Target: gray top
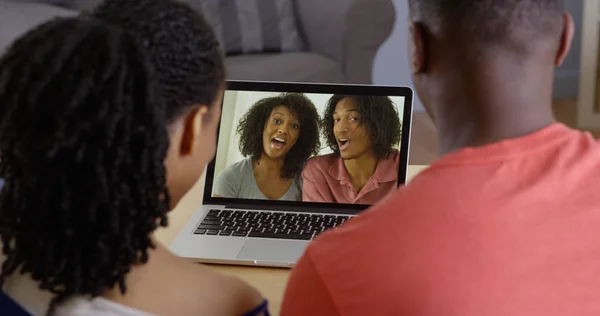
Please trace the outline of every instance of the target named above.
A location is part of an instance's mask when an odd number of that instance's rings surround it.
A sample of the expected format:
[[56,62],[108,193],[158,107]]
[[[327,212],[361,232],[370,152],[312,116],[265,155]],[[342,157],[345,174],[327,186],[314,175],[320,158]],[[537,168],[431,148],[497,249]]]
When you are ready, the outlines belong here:
[[[216,195],[227,198],[252,199],[269,200],[260,190],[255,179],[252,165],[251,158],[246,158],[230,166],[222,171],[217,175],[213,184],[213,195]],[[290,201],[301,201],[302,197],[301,180],[296,176],[287,192],[277,200]]]

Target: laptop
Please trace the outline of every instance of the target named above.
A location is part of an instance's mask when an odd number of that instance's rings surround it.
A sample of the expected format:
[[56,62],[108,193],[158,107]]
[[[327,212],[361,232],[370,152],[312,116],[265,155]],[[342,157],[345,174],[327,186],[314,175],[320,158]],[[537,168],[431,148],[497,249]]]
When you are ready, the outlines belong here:
[[[221,120],[219,126],[216,155],[206,168],[202,205],[196,210],[169,247],[176,255],[199,262],[209,263],[279,267],[293,267],[309,243],[327,230],[334,229],[372,205],[367,204],[303,201],[302,193],[291,200],[273,200],[262,198],[238,196],[232,197],[222,197],[214,193],[215,181],[219,174],[234,164],[249,158],[241,155],[238,145],[240,138],[236,131],[241,118],[255,104],[261,100],[287,92],[302,94],[313,102],[321,119],[327,103],[333,95],[386,96],[395,104],[401,124],[401,141],[396,147],[399,161],[397,183],[392,180],[391,189],[395,189],[406,182],[412,114],[413,91],[408,87],[333,84],[237,81],[229,81],[223,99]],[[317,156],[332,154],[332,149],[325,146],[325,139],[321,136],[322,148]]]

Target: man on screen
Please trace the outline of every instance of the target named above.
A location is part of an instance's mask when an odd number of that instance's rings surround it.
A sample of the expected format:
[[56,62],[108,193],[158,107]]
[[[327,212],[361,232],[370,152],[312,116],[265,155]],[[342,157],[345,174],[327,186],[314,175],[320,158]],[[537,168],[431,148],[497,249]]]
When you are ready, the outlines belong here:
[[334,95],[327,103],[322,123],[323,127],[322,132],[327,144],[334,153],[309,159],[302,174],[303,180],[303,201],[357,204],[373,204],[395,190],[397,186],[399,161],[399,153],[396,148],[401,140],[401,123],[397,109],[389,97],[379,96],[356,96]]

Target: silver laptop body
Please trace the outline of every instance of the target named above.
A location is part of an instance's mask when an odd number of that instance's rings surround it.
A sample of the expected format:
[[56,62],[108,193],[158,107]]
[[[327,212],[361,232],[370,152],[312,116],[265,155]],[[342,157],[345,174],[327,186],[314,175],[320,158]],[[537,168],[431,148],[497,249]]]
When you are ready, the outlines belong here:
[[370,205],[361,205],[248,199],[218,198],[213,196],[213,183],[215,176],[225,163],[218,147],[231,140],[237,124],[224,123],[225,119],[232,120],[228,113],[233,113],[231,108],[240,104],[230,101],[242,95],[250,99],[287,92],[303,93],[314,102],[322,116],[323,101],[334,94],[351,95],[368,95],[389,96],[396,105],[402,125],[402,137],[399,145],[400,163],[398,170],[398,186],[405,183],[408,163],[409,145],[412,114],[413,92],[407,87],[353,85],[239,81],[229,81],[225,94],[217,147],[217,154],[214,160],[207,166],[204,187],[203,202],[186,223],[168,249],[179,256],[200,262],[226,264],[283,267],[292,267],[303,253],[309,242],[324,231],[337,227],[353,216],[366,209]]

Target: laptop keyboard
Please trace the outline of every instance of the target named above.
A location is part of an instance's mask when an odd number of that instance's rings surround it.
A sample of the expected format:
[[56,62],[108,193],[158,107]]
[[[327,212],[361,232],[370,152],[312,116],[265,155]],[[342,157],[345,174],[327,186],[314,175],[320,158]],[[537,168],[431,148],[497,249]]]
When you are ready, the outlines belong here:
[[349,216],[323,215],[317,214],[253,211],[231,210],[210,210],[196,230],[194,234],[207,235],[245,237],[270,238],[305,240],[310,240],[326,230],[330,229],[342,224],[350,218]]

